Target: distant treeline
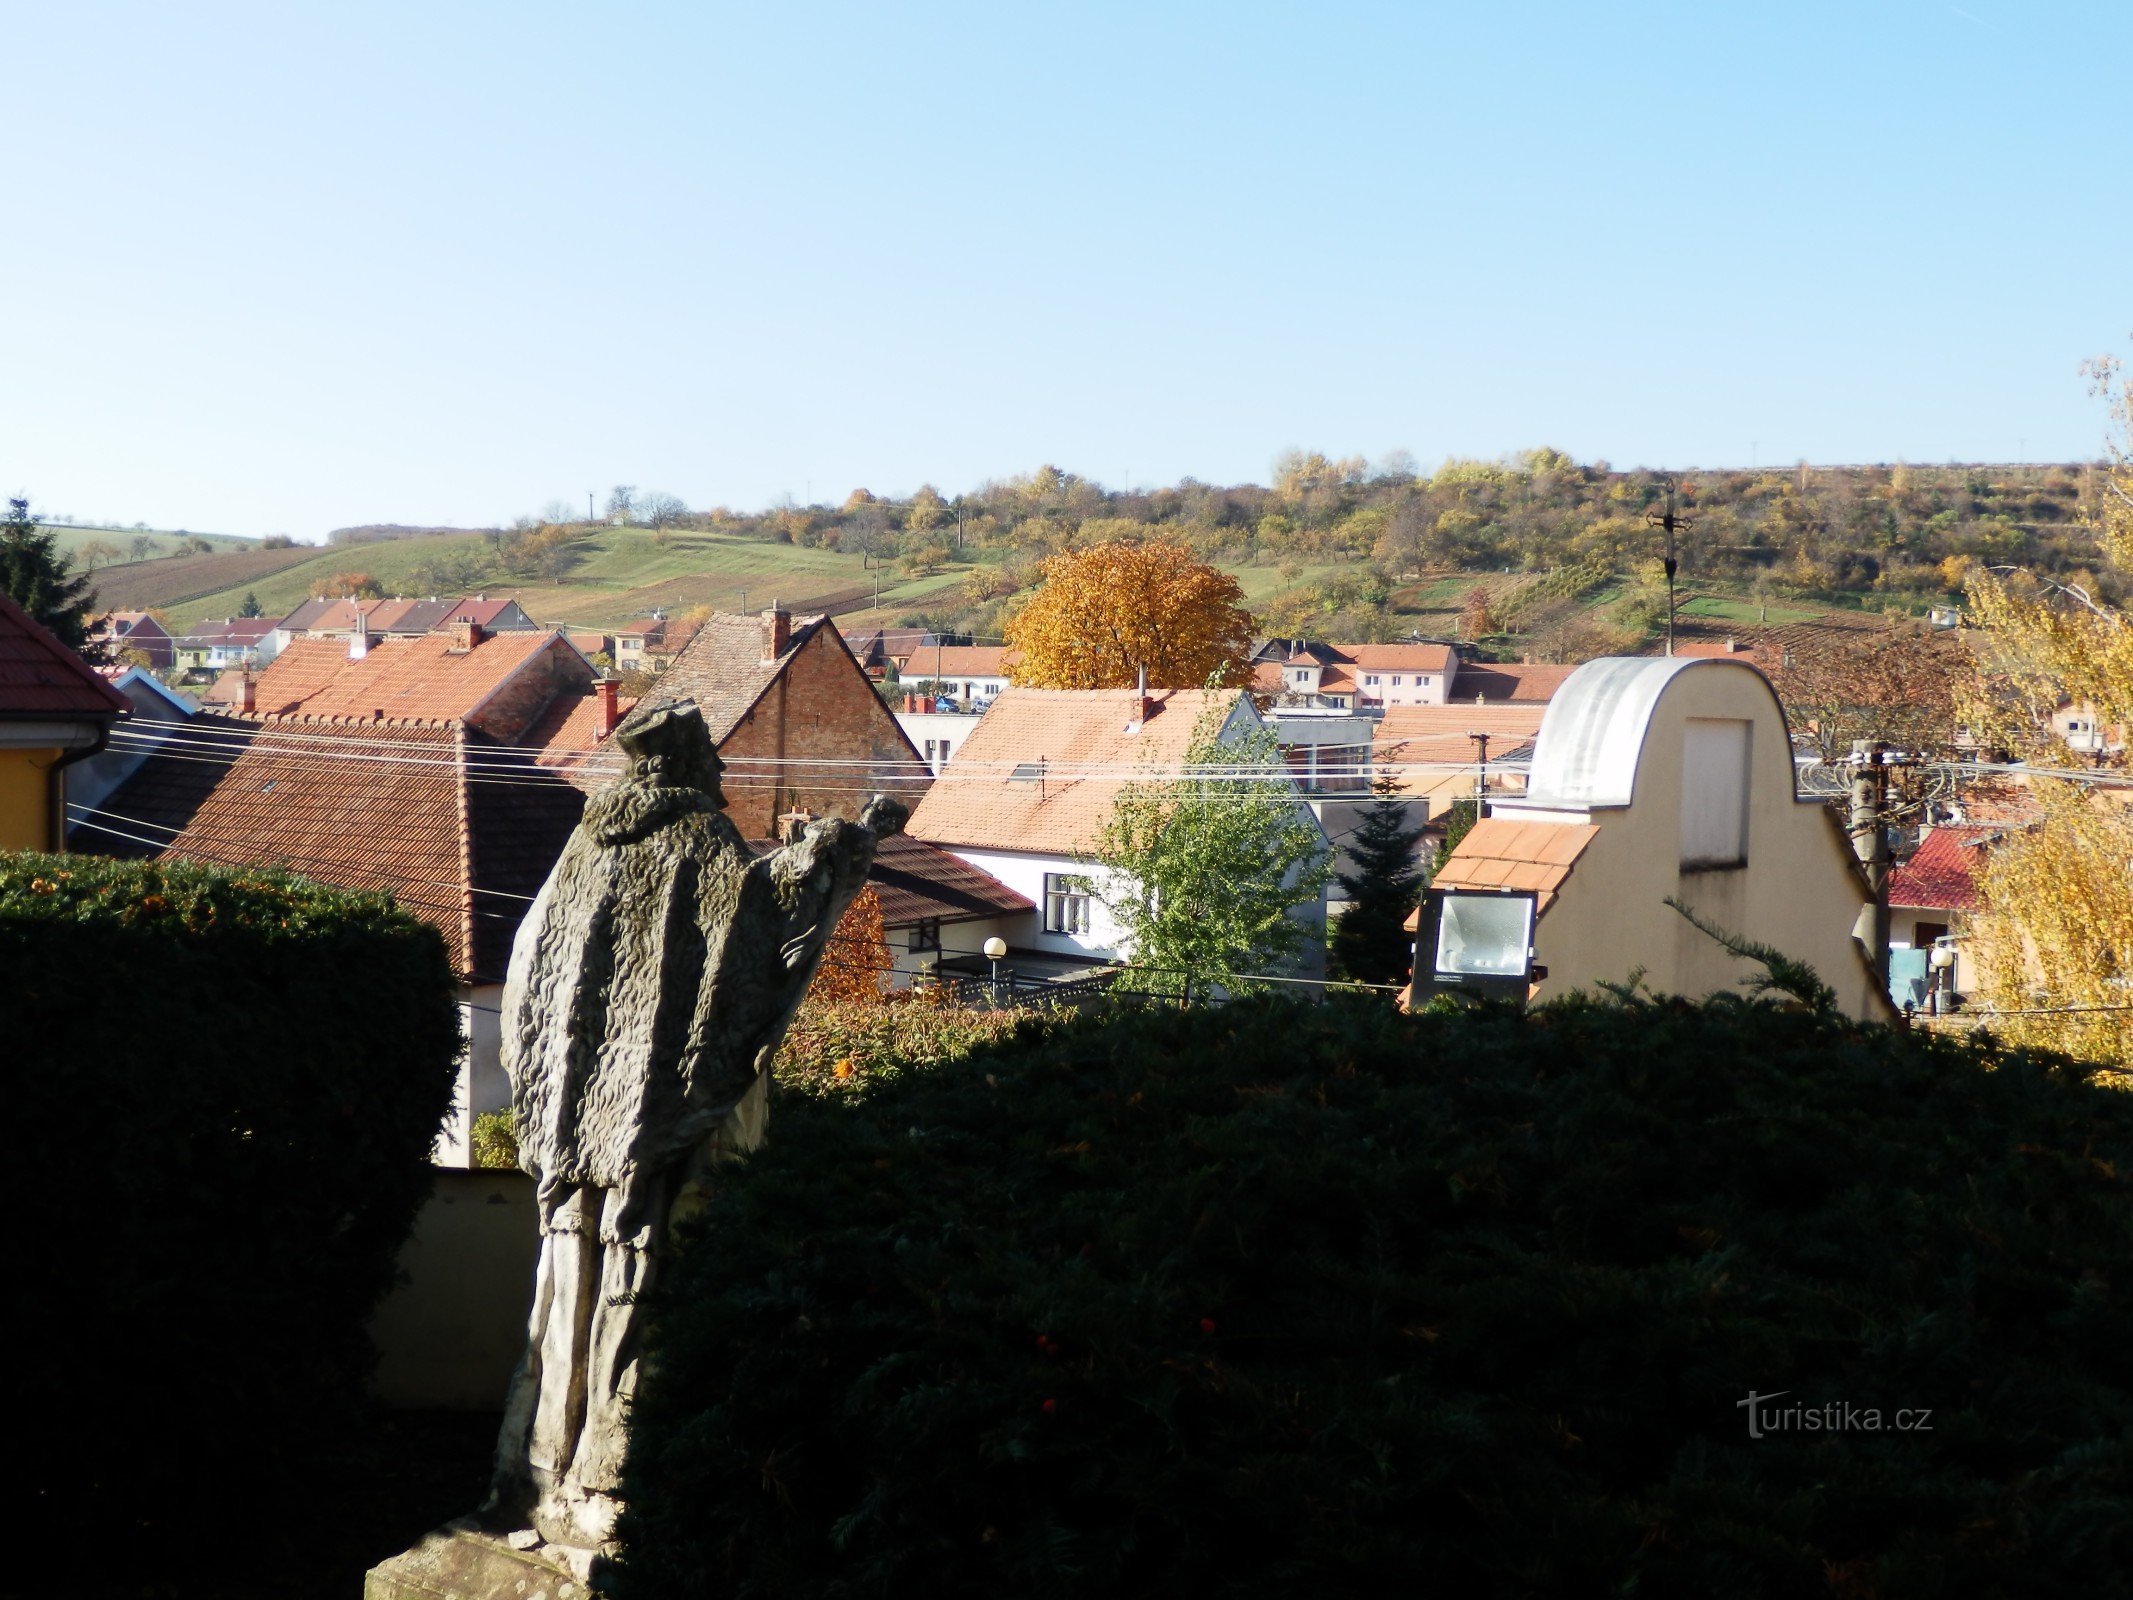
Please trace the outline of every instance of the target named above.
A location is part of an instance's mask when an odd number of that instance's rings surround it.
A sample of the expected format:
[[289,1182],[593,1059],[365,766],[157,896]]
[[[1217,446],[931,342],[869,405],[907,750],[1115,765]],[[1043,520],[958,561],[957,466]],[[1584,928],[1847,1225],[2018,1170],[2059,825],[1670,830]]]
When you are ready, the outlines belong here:
[[417,526],[393,524],[373,524],[336,528],[328,534],[328,544],[332,546],[350,546],[429,536],[475,533],[492,533],[497,530],[438,526]]

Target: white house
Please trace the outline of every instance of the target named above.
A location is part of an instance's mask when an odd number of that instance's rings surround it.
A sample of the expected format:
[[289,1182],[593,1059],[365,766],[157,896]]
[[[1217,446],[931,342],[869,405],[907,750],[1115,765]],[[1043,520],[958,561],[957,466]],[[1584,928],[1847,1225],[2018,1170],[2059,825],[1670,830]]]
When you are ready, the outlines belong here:
[[939,775],[977,726],[982,714],[967,711],[947,712],[914,709],[932,703],[917,696],[905,696],[902,701],[905,708],[894,712],[895,720],[924,758],[933,774]]
[[[1130,958],[1126,936],[1087,887],[1093,852],[1119,792],[1130,783],[1179,772],[1203,712],[1217,711],[1225,739],[1264,726],[1248,695],[1241,691],[1075,691],[1008,689],[977,724],[913,813],[911,835],[940,846],[1035,903],[1037,915],[1021,940],[1008,939],[1017,971],[1063,976],[1075,968]],[[1323,969],[1324,900],[1320,896],[1296,912],[1311,927],[1298,975],[1319,976]]]
[[[1842,1010],[1864,1020],[1890,1020],[1895,1012],[1875,966],[1869,893],[1840,825],[1823,802],[1797,793],[1785,716],[1767,678],[1744,661],[1678,658],[1601,658],[1578,668],[1551,703],[1539,728],[1526,795],[1496,800],[1437,873],[1418,926],[1417,977],[1442,969],[1494,978],[1522,970],[1481,954],[1480,935],[1530,897],[1531,998],[1541,1000],[1641,973],[1651,989],[1695,997],[1735,986],[1751,969],[1666,904],[1674,898],[1717,927],[1807,962],[1835,992]],[[1433,948],[1426,935],[1434,915],[1440,930]]]
[[972,700],[992,699],[1009,687],[1011,668],[1020,660],[1021,652],[1001,646],[949,645],[936,643],[917,646],[901,663],[900,676],[903,681],[939,683],[943,687],[937,692],[956,699],[967,706]]

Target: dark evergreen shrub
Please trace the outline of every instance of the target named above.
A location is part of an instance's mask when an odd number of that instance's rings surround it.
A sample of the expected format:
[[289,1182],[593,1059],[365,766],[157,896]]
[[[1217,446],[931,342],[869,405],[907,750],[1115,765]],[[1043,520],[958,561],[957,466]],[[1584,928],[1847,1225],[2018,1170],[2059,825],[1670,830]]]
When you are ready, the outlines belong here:
[[[1542,1594],[1883,1596],[2123,1593],[2133,1527],[2128,1438],[2133,1421],[2133,1100],[2066,1063],[1725,998],[1705,1005],[1639,998],[1400,1017],[1368,1002],[1312,1008],[1263,1002],[1088,1023],[834,1096],[784,1095],[767,1144],[695,1223],[671,1277],[630,1465],[621,1600],[688,1596]],[[1750,1391],[1784,1406],[1878,1411],[1882,1430],[1747,1432]],[[1894,1430],[1896,1410],[1928,1413],[1925,1429]]]
[[370,1354],[364,1328],[431,1179],[426,1155],[450,1096],[459,1034],[453,979],[439,933],[375,896],[351,895],[285,876],[68,856],[0,855],[0,1025],[5,1025],[17,1217],[12,1328],[18,1378],[10,1450],[25,1478],[16,1504],[32,1544],[80,1578],[155,1543],[177,1571],[223,1550],[221,1570],[284,1511],[283,1491],[319,1495],[324,1464],[354,1448]]

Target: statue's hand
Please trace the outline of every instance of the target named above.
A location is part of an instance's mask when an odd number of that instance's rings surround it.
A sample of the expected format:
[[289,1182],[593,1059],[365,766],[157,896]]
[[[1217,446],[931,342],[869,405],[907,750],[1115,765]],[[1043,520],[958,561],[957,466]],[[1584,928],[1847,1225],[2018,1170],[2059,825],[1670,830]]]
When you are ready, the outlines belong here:
[[859,819],[860,825],[879,838],[900,834],[904,831],[910,816],[909,808],[892,797],[877,794],[868,801]]

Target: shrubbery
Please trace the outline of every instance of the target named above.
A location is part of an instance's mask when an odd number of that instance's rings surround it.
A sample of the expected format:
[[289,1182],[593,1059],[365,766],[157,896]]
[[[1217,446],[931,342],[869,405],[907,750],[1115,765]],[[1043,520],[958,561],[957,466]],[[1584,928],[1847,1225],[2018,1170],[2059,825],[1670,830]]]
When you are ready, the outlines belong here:
[[375,896],[350,895],[284,876],[54,856],[0,856],[0,1015],[5,1018],[20,1211],[15,1273],[19,1373],[12,1451],[27,1473],[24,1524],[82,1574],[88,1550],[54,1538],[93,1529],[98,1561],[144,1535],[204,1557],[315,1478],[321,1460],[354,1447],[370,1353],[364,1328],[431,1179],[426,1157],[451,1093],[459,1035],[452,977],[439,933]]
[[824,1001],[812,993],[791,1023],[774,1065],[778,1088],[812,1094],[861,1091],[882,1085],[907,1072],[931,1068],[965,1057],[978,1048],[1021,1037],[1035,1039],[1060,1025],[1053,1013],[1026,1008],[979,1009],[958,1004],[938,989],[890,992],[875,999]]
[[[1539,1010],[1389,1015],[1379,1006],[1251,1004],[1069,1025],[839,1094],[785,1094],[768,1143],[697,1222],[676,1264],[632,1450],[621,1600],[687,1595],[1573,1593],[1708,1596],[2117,1592],[2133,1538],[2133,1101],[2067,1064],[1744,1001],[1572,1000]],[[1879,1411],[1886,1431],[1746,1433],[1748,1392]],[[1893,1432],[1895,1409],[1930,1411],[1927,1431]]]

